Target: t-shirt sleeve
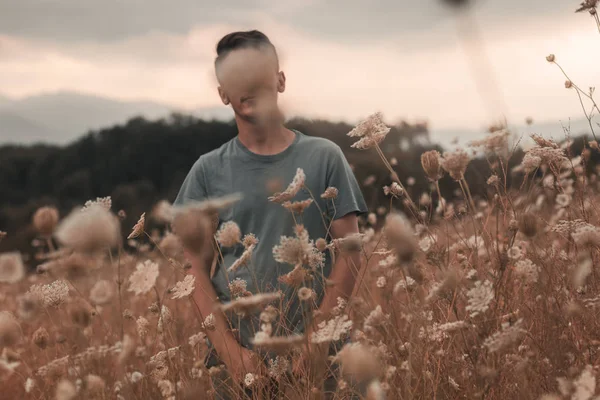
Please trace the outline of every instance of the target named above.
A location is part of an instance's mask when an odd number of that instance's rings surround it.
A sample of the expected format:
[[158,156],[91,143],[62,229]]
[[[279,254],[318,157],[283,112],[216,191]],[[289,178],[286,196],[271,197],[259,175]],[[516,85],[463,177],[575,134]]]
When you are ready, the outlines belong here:
[[202,201],[207,199],[208,195],[203,167],[202,158],[200,158],[192,167],[188,173],[184,181],[174,202],[174,206],[182,206],[191,201]]
[[359,185],[353,172],[347,160],[340,147],[336,145],[328,158],[327,187],[334,187],[338,189],[338,196],[332,201],[327,199],[327,213],[330,219],[334,220],[342,217],[350,213],[354,212],[360,215],[369,212]]

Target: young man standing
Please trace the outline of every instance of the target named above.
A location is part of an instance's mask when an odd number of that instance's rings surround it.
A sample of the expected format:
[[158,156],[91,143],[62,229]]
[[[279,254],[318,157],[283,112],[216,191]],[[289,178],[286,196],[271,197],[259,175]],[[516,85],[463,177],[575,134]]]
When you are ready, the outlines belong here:
[[[283,126],[283,118],[277,105],[278,94],[285,91],[286,77],[280,69],[276,49],[266,36],[258,31],[229,33],[218,42],[215,69],[219,84],[218,92],[224,104],[233,107],[239,135],[217,149],[201,156],[191,169],[182,186],[175,202],[176,206],[235,193],[242,194],[241,200],[229,209],[220,213],[219,222],[235,221],[243,235],[253,233],[258,240],[250,263],[234,271],[226,271],[233,262],[239,258],[244,250],[242,245],[220,249],[219,260],[213,275],[202,260],[191,257],[192,271],[196,278],[195,298],[203,315],[213,314],[216,329],[207,333],[212,346],[233,377],[241,382],[248,373],[264,373],[265,361],[252,348],[252,338],[261,325],[256,318],[226,320],[225,314],[214,312],[215,301],[226,302],[233,300],[229,284],[235,280],[245,281],[247,291],[254,294],[281,290],[284,296],[282,313],[287,326],[272,329],[274,334],[310,333],[314,325],[304,320],[302,308],[295,290],[280,282],[278,278],[292,270],[295,266],[277,262],[273,254],[273,247],[279,244],[282,236],[295,237],[296,224],[302,224],[312,240],[341,238],[358,232],[357,215],[368,211],[354,175],[339,146],[324,138],[311,137]],[[315,291],[320,315],[325,315],[337,305],[338,297],[347,298],[351,295],[360,261],[357,255],[335,257],[335,266],[327,254],[317,274],[329,280],[327,285],[317,275],[310,282],[310,288]],[[291,183],[299,167],[305,172],[304,186],[291,201],[315,200],[301,215],[295,214],[268,198],[273,194],[273,182]],[[320,196],[330,186],[338,190],[336,197],[327,199]],[[239,331],[232,333],[231,326]]]

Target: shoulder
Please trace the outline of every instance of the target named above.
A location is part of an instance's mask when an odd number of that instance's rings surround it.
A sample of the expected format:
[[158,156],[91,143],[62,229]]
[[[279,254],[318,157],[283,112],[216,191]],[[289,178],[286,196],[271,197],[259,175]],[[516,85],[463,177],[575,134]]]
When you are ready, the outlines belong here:
[[210,168],[214,168],[220,164],[223,163],[227,156],[231,152],[231,148],[233,145],[233,138],[219,147],[201,155],[196,161],[192,167],[192,170],[199,171]]
[[334,142],[326,138],[314,136],[310,136],[302,133],[302,139],[300,143],[301,145],[302,151],[309,151],[318,154],[322,156],[339,156],[342,152],[341,147]]

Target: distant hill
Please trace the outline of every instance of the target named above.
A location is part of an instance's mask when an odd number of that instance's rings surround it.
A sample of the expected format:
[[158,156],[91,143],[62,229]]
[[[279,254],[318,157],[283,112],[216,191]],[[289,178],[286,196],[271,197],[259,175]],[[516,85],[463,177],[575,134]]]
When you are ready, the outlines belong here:
[[146,101],[124,101],[96,96],[64,91],[33,96],[17,100],[13,100],[5,96],[0,95],[0,144],[14,143],[19,144],[28,144],[41,141],[54,144],[66,144],[79,137],[91,130],[96,130],[125,122],[133,117],[140,116],[149,119],[155,119],[165,117],[174,112],[184,112],[200,118],[226,120],[232,117],[231,111],[224,107],[200,108],[192,111],[179,109],[169,105]]

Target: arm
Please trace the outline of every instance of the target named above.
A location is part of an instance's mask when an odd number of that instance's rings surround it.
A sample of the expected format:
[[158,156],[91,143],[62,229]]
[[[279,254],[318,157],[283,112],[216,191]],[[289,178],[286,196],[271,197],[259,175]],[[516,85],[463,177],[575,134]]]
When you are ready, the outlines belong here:
[[226,317],[223,312],[216,308],[219,302],[216,292],[210,278],[210,272],[213,250],[210,257],[193,254],[186,250],[185,255],[192,265],[191,274],[195,277],[196,283],[196,288],[193,294],[194,299],[200,311],[202,318],[205,318],[212,313],[214,317],[214,330],[205,330],[208,337],[215,349],[219,357],[225,364],[230,372],[238,381],[242,380],[247,372],[251,372],[255,373],[262,368],[262,362],[256,354],[240,345],[231,331]]
[[[339,254],[333,266],[332,271],[328,279],[332,282],[331,286],[325,288],[325,294],[319,310],[321,315],[328,315],[331,310],[337,305],[337,298],[340,297],[346,300],[350,297],[353,291],[358,273],[359,273],[361,264],[361,256],[359,252],[346,254]],[[334,239],[345,237],[359,232],[357,217],[355,213],[350,213],[332,222],[331,229],[331,234]]]

